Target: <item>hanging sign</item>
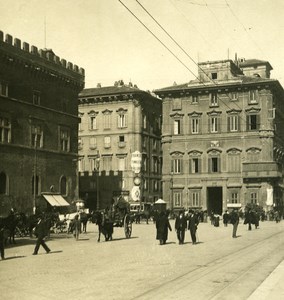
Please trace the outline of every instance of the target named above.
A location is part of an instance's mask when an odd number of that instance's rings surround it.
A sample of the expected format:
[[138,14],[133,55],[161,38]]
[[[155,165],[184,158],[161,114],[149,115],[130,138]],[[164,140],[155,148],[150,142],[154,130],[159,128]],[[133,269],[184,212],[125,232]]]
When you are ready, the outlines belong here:
[[137,174],[140,173],[141,169],[142,155],[139,151],[136,151],[132,153],[131,158],[131,167],[133,172]]

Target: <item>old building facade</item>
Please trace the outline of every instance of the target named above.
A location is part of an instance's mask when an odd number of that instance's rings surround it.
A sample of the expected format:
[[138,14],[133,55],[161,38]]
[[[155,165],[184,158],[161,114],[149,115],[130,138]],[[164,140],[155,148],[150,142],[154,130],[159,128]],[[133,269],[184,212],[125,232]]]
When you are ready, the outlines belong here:
[[54,191],[60,193],[70,202],[78,197],[78,185],[76,171],[76,165],[78,150],[78,94],[84,87],[84,70],[57,56],[51,50],[45,49],[41,50],[7,34],[0,33],[0,206],[1,214],[13,207],[20,211],[30,213],[37,207],[44,208],[45,203],[41,196],[42,192]]
[[283,88],[277,80],[270,79],[271,66],[268,62],[257,60],[236,60],[238,61],[227,60],[198,63],[198,79],[192,81],[187,84],[173,86],[153,91],[163,100],[163,126],[162,133],[163,169],[162,174],[164,185],[164,193],[163,198],[173,210],[181,207],[207,210],[221,214],[225,209],[234,207],[244,208],[247,203],[254,203],[262,206],[268,210],[277,207],[283,209],[283,176],[284,132],[283,128],[284,116],[284,99]]
[[[141,90],[131,84],[126,85],[121,81],[117,81],[114,86],[85,89],[79,94],[79,116],[81,120],[79,128],[79,159],[78,164],[80,176],[80,193],[82,198],[86,200],[86,205],[92,209],[100,209],[109,206],[115,198],[122,196],[130,202],[152,203],[161,196],[161,169],[162,163],[161,140],[161,121],[162,105],[161,100],[147,92]],[[138,154],[138,168],[136,172],[133,162],[135,153]],[[139,162],[141,158],[141,167],[139,170]]]

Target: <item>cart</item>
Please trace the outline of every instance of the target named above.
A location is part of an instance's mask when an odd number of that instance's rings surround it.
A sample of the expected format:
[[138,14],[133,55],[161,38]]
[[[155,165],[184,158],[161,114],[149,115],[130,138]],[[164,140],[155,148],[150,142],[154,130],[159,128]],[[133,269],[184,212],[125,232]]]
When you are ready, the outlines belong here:
[[132,233],[132,222],[130,214],[130,206],[128,202],[121,197],[120,197],[114,205],[113,208],[114,208],[113,213],[113,227],[122,227],[124,228],[125,236],[126,238],[130,238]]

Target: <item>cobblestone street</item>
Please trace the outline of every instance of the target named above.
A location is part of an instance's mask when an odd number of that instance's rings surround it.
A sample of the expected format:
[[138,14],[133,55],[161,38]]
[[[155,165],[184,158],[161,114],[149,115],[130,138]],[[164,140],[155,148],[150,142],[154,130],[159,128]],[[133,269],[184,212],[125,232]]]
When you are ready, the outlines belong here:
[[88,234],[80,234],[80,240],[76,241],[71,235],[63,234],[52,234],[47,243],[53,252],[47,255],[41,247],[38,256],[32,255],[36,239],[18,238],[16,246],[8,246],[5,251],[6,261],[0,261],[1,299],[62,299],[68,297],[68,299],[247,299],[284,258],[284,222],[278,223],[265,221],[260,223],[260,228],[248,231],[246,225],[240,224],[237,232],[238,238],[232,240],[232,226],[224,227],[214,227],[208,223],[200,223],[198,229],[198,245],[191,245],[189,231],[186,232],[186,240],[184,245],[178,245],[175,232],[170,232],[167,245],[160,246],[155,239],[155,226],[152,222],[148,224],[133,224],[133,231],[131,239],[125,239],[123,228],[114,228],[114,241],[97,243],[97,227],[92,224],[88,224]]

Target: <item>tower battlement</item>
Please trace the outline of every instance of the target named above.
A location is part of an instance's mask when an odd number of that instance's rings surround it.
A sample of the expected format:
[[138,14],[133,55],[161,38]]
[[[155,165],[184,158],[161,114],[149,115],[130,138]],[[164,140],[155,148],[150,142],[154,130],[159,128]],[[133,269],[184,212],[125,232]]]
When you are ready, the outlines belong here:
[[59,72],[77,79],[81,81],[84,80],[85,70],[70,62],[64,59],[59,57],[50,49],[38,49],[37,47],[26,42],[22,42],[20,39],[16,38],[9,34],[5,34],[0,30],[0,49],[8,52],[12,55],[16,55],[17,59],[22,60],[29,61],[32,63],[36,63],[41,65],[46,68],[52,69]]

